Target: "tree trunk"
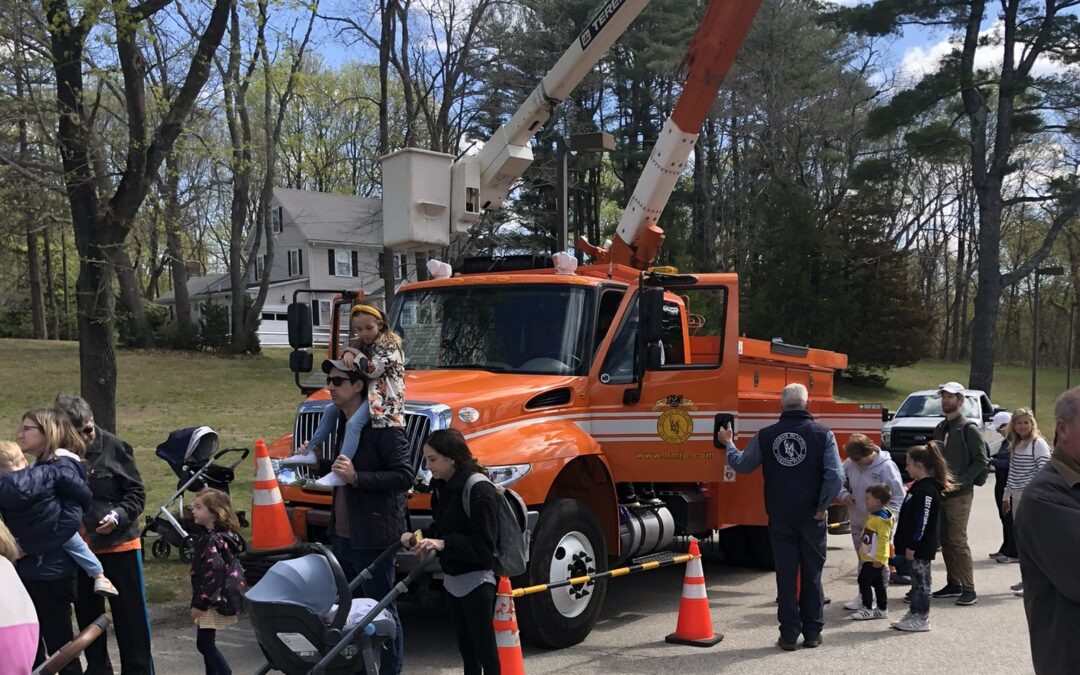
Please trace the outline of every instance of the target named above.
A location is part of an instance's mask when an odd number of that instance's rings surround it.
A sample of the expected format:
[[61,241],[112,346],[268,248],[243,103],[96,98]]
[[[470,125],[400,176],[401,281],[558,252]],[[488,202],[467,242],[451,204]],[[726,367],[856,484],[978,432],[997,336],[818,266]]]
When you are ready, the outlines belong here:
[[136,345],[143,348],[153,347],[153,337],[145,314],[140,287],[134,267],[125,248],[121,245],[117,245],[113,250],[113,262],[118,278],[122,299],[126,309],[130,313],[131,327],[133,331]]
[[[95,420],[102,428],[112,431],[117,431],[115,402],[116,386],[116,356],[113,340],[114,297],[112,291],[113,270],[108,258],[98,245],[86,242],[80,250],[82,259],[76,287],[78,314],[78,332],[80,363],[80,389],[82,397],[88,402],[94,414]],[[86,364],[95,364],[92,369]]]
[[979,242],[978,281],[975,300],[972,330],[971,364],[968,384],[970,388],[982,390],[989,395],[992,391],[998,315],[1002,288],[1000,263],[1001,223],[1002,206],[1000,186],[992,183],[981,188],[976,187],[979,203],[979,219],[980,225]]
[[56,293],[55,278],[52,263],[52,250],[50,228],[45,228],[42,233],[43,239],[46,288],[46,315],[52,317],[52,327],[51,334],[53,339],[60,340],[59,311],[56,305]]
[[32,314],[32,338],[43,340],[48,339],[45,310],[45,304],[41,276],[41,269],[38,246],[38,235],[26,217],[26,225],[27,260]]
[[163,185],[165,193],[164,217],[165,221],[167,255],[173,282],[175,318],[179,334],[179,346],[194,348],[195,328],[192,321],[190,299],[187,285],[188,281],[187,268],[181,244],[181,210],[179,204],[179,171],[176,165],[175,153],[170,153],[166,158],[166,175]]

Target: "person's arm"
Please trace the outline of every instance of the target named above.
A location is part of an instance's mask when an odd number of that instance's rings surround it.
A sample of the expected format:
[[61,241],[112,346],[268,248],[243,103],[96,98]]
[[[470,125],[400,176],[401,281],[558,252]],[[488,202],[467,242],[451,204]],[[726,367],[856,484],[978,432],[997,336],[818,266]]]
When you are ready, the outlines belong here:
[[115,478],[119,484],[120,501],[113,506],[119,520],[118,525],[125,525],[137,520],[144,510],[146,505],[145,488],[135,461],[133,448],[128,444],[117,438],[115,451],[111,460],[111,465]]
[[888,474],[886,482],[891,491],[892,495],[888,505],[890,511],[894,514],[898,515],[903,503],[905,495],[905,490],[899,470],[894,462],[889,462],[887,470]]
[[757,436],[755,435],[750,441],[745,449],[741,453],[730,439],[727,443],[727,464],[733,468],[737,473],[747,473],[751,472],[761,465],[761,454]]
[[443,536],[444,546],[439,558],[466,563],[481,563],[492,559],[496,548],[496,535],[498,531],[497,500],[502,498],[491,483],[481,482],[473,486],[470,496],[470,534],[460,533],[448,533]]
[[1048,442],[1042,438],[1038,438],[1034,444],[1033,452],[1037,468],[1037,470],[1041,470],[1049,460],[1051,455],[1051,450]]
[[989,465],[985,440],[975,424],[965,424],[962,432],[965,436],[968,455],[968,467],[956,479],[957,485],[965,487],[973,485],[976,479]]
[[369,470],[357,471],[355,479],[353,483],[354,487],[370,492],[406,492],[412,485],[414,476],[412,470],[408,443],[404,433],[386,437],[393,439],[393,444],[387,443],[374,449],[379,456],[381,468],[376,470]]
[[839,493],[843,483],[843,478],[838,447],[833,433],[828,431],[824,459],[822,483],[818,503],[818,513],[825,512],[834,501]]
[[394,369],[398,366],[403,367],[404,359],[401,349],[392,339],[378,339],[371,345],[371,355],[364,363],[363,372],[368,379],[375,379],[381,377],[389,370]]
[[836,497],[842,501],[846,499],[850,496],[849,487],[850,489],[850,470],[854,463],[851,459],[846,459],[842,464],[842,469],[843,479],[840,491]]
[[39,465],[35,464],[31,471],[47,472],[52,474],[56,492],[59,497],[72,501],[79,505],[81,509],[86,510],[90,508],[92,495],[79,467],[71,459],[61,458],[51,462],[43,463]]

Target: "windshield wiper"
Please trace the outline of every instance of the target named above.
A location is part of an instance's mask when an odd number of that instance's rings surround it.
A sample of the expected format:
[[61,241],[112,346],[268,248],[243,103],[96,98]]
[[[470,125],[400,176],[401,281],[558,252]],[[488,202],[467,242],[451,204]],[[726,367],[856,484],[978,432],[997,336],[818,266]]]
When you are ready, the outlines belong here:
[[479,369],[494,372],[507,372],[509,368],[492,364],[475,363],[473,364],[464,364],[442,365],[438,368],[447,369]]

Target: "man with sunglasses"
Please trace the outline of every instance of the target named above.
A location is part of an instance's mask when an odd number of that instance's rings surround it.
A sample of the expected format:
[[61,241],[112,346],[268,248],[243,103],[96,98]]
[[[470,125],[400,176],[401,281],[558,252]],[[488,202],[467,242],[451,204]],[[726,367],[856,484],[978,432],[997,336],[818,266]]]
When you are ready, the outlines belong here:
[[[87,482],[92,494],[91,508],[83,512],[83,527],[91,548],[100,560],[106,574],[118,589],[120,595],[109,598],[115,630],[120,658],[120,670],[123,675],[151,675],[154,671],[151,648],[151,637],[143,577],[139,519],[145,507],[145,490],[131,446],[113,434],[95,425],[91,406],[79,396],[59,394],[54,403],[55,408],[67,417],[86,443],[84,459],[87,471]],[[78,591],[75,609],[80,631],[105,612],[104,598],[94,593],[92,580],[85,575],[78,575]],[[86,648],[87,675],[112,675],[113,671],[104,636]]]
[[[359,435],[349,432],[349,421],[366,410],[366,382],[360,373],[340,360],[324,360],[322,369],[327,375],[327,385],[334,404],[326,409],[319,425],[336,424],[338,447],[334,448],[332,471],[345,485],[333,488],[330,528],[332,549],[350,578],[371,565],[382,551],[399,541],[400,533],[408,530],[407,511],[407,492],[412,485],[413,475],[407,443],[378,443],[369,421]],[[361,586],[365,597],[380,600],[392,590],[396,574],[393,557],[383,562]],[[403,634],[395,603],[388,608],[394,617],[398,636],[393,649],[383,650],[380,672],[392,674],[401,672],[403,652]],[[348,444],[357,444],[356,452],[349,452]]]

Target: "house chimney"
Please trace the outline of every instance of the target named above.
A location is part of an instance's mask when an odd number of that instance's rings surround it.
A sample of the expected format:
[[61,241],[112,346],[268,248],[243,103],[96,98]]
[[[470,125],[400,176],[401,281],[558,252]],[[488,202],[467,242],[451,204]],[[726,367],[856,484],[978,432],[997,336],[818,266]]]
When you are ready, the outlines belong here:
[[195,260],[193,261],[185,261],[185,267],[188,278],[202,276],[202,266],[201,261]]

